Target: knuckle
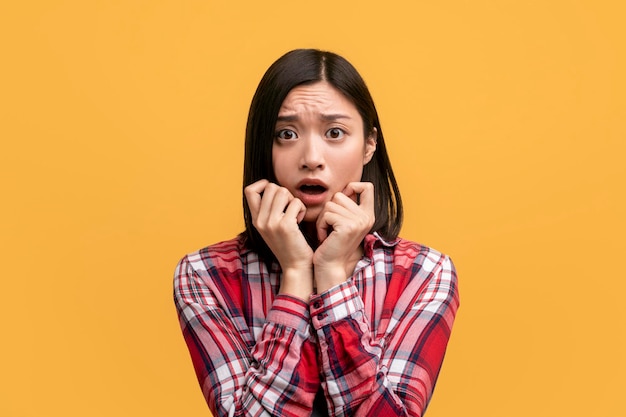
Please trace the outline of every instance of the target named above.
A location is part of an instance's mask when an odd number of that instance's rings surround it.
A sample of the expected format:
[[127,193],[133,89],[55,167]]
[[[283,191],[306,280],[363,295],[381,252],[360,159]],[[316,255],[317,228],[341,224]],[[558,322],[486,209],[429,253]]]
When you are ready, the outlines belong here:
[[285,197],[288,197],[292,194],[288,191],[289,190],[283,187],[280,187],[277,191],[278,195]]

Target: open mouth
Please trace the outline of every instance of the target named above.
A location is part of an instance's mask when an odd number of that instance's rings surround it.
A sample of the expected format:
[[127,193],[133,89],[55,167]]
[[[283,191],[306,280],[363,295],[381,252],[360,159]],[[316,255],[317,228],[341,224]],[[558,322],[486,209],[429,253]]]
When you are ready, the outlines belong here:
[[299,188],[302,193],[316,195],[324,193],[327,189],[323,186],[319,185],[303,185]]

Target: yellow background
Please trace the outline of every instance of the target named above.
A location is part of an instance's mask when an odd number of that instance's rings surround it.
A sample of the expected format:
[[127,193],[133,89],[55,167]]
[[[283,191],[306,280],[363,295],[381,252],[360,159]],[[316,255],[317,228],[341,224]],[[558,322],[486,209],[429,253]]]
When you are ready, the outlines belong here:
[[265,69],[281,54],[296,47],[317,47],[342,53],[362,72],[376,101],[407,210],[402,236],[425,243],[451,255],[459,271],[462,305],[428,416],[626,416],[624,274],[626,109],[625,8],[622,1],[472,1],[338,2],[147,1],[5,1],[0,8],[0,161],[2,300],[0,304],[0,416],[208,416],[178,325],[171,295],[173,267],[184,253],[233,236],[243,228],[240,191],[244,131],[249,101]]

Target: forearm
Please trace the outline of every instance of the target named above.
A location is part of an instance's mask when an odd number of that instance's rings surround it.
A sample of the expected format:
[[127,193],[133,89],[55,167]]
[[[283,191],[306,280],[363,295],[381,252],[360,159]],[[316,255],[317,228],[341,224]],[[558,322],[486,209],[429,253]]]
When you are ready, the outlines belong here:
[[329,396],[334,401],[332,415],[367,416],[421,416],[429,401],[443,358],[449,337],[451,324],[459,301],[454,295],[456,288],[448,282],[435,277],[426,282],[419,279],[412,280],[404,290],[400,299],[391,304],[392,310],[383,311],[383,316],[374,329],[369,328],[371,321],[366,315],[357,288],[349,281],[312,299],[311,307],[312,323],[318,337],[322,370]]
[[[325,388],[333,402],[329,415],[338,416],[368,415],[366,410],[373,410],[376,403],[384,402],[383,413],[377,416],[405,415],[401,401],[394,392],[386,376],[386,369],[381,364],[384,348],[381,340],[374,337],[364,313],[363,304],[354,285],[346,282],[328,292],[314,298],[311,305],[312,323],[318,337],[322,371]],[[338,304],[333,304],[332,299],[343,300]]]
[[249,401],[262,403],[264,408],[272,415],[301,416],[310,413],[315,394],[319,385],[319,378],[315,343],[310,332],[308,305],[294,297],[279,296],[275,301],[272,309],[267,316],[267,321],[251,353],[252,361],[245,382],[243,402]]
[[310,410],[316,390],[319,384],[315,346],[310,334],[308,306],[305,302],[286,296],[277,296],[258,335],[253,339],[246,324],[221,308],[219,304],[207,288],[202,286],[199,280],[181,277],[175,293],[175,297],[183,332],[201,388],[208,404],[215,416],[281,415],[300,416]]

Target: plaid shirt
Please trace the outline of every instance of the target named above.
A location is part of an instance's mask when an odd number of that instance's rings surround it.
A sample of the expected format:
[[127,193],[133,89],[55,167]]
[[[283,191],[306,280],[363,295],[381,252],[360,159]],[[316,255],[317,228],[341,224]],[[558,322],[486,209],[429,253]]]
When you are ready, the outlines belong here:
[[345,282],[322,293],[313,295],[308,303],[295,297],[277,294],[281,275],[280,266],[274,262],[269,268],[237,238],[216,244],[184,257],[175,269],[174,297],[182,329],[202,391],[212,412],[217,416],[309,416],[317,390],[323,390],[330,416],[421,416],[431,396],[442,362],[459,302],[455,269],[449,257],[427,247],[401,239],[389,243],[374,234],[365,237],[363,258],[357,263],[353,276]]

